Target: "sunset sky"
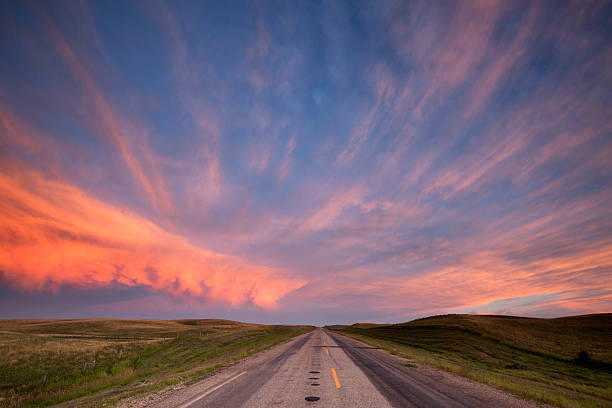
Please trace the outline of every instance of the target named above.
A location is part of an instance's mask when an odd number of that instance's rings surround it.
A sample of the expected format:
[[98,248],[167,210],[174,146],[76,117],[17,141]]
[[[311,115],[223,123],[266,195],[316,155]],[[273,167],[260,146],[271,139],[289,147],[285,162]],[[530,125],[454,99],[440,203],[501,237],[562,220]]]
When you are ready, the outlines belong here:
[[364,321],[396,322],[439,313],[489,313],[547,317],[612,311],[612,1],[509,1],[223,2],[147,1],[2,1],[0,7],[0,318],[27,317],[218,317],[244,321],[319,324]]

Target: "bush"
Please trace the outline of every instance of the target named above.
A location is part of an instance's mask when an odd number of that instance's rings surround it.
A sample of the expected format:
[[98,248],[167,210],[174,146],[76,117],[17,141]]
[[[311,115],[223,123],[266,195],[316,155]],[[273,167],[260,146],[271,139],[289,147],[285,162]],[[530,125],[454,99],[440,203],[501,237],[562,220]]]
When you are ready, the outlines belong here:
[[591,362],[591,359],[589,353],[586,351],[580,351],[577,356],[576,359],[577,362],[583,364]]

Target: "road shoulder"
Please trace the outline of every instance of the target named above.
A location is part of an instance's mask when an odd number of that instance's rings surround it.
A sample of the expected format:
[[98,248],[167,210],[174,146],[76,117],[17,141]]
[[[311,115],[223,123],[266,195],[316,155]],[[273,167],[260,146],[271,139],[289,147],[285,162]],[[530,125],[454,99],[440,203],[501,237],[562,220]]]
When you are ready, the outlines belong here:
[[[482,383],[435,368],[416,361],[407,359],[390,353],[385,350],[378,348],[372,349],[372,345],[335,332],[326,331],[336,340],[362,350],[367,350],[372,356],[374,361],[380,362],[383,366],[392,366],[420,385],[430,385],[443,393],[454,397],[455,399],[468,402],[468,406],[489,406],[515,408],[524,408],[551,407],[547,405],[525,400]],[[370,379],[375,384],[376,380]]]
[[159,391],[142,396],[123,399],[117,404],[117,408],[152,408],[175,407],[183,404],[194,399],[221,384],[238,376],[242,373],[249,371],[252,367],[256,367],[264,361],[280,356],[296,343],[305,337],[311,335],[312,331],[295,337],[272,347],[237,361],[229,366],[221,368],[211,373],[194,383],[181,383],[167,387]]

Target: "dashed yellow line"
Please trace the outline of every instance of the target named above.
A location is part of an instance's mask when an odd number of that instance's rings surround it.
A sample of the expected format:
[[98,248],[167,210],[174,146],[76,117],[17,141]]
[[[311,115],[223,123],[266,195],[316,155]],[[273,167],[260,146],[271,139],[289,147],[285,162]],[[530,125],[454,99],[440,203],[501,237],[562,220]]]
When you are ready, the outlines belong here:
[[332,368],[332,372],[334,379],[336,387],[339,388],[341,387],[340,383],[337,376],[336,372],[334,368]]
[[326,354],[330,355],[329,354],[329,350],[326,348],[325,352],[326,350]]

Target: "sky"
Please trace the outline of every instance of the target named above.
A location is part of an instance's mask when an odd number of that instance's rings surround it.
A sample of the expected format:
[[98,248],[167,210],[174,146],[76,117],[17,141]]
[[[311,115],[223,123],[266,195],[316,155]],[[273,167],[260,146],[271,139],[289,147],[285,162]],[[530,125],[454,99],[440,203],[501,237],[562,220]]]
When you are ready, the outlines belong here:
[[612,311],[612,1],[336,1],[280,2],[124,1],[57,1],[2,1],[0,9],[0,318],[42,317],[221,318],[264,323],[307,323],[398,322],[441,313],[500,314],[551,317]]

